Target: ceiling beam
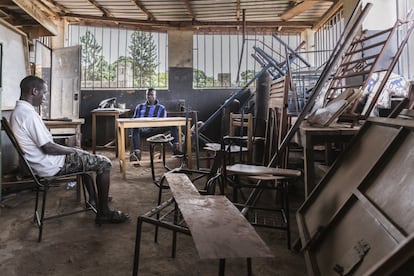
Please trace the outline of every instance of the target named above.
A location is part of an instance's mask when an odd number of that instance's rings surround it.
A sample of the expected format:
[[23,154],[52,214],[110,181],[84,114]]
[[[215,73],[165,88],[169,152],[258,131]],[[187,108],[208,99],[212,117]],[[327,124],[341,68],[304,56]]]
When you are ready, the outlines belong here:
[[304,0],[304,1],[294,5],[294,6],[285,11],[280,17],[282,20],[287,21],[294,17],[311,8],[320,1],[306,0]]
[[318,29],[323,25],[334,15],[343,7],[343,0],[337,0],[327,11],[322,17],[315,25],[315,26],[312,28],[316,30]]
[[[192,20],[182,21],[178,22],[174,21],[140,20],[124,18],[113,18],[88,15],[74,14],[64,14],[63,16],[70,20],[77,19],[81,20],[80,24],[101,25],[117,25],[115,26],[124,25],[135,26],[136,28],[151,29],[192,29],[198,30],[202,28],[220,29],[223,28],[235,28],[240,27],[240,22],[232,21],[216,21],[212,22]],[[265,22],[250,21],[246,22],[246,29],[253,29],[258,28],[267,29],[270,31],[275,31],[280,27],[284,28],[285,33],[292,29],[296,32],[312,27],[315,22],[291,21],[287,22],[283,21]]]
[[108,17],[112,16],[112,14],[109,10],[105,8],[94,0],[87,0],[87,1],[103,13],[103,16]]
[[237,0],[236,7],[236,15],[237,21],[240,21],[240,17],[241,9],[240,0]]
[[57,12],[58,13],[70,13],[71,11],[64,6],[53,0],[42,0],[40,1],[49,3],[48,6],[50,6],[54,8]]
[[147,9],[145,7],[139,0],[131,0],[133,4],[134,3],[143,13],[145,13],[149,21],[150,20],[155,20],[155,18],[151,12]]
[[51,7],[44,2],[42,1],[44,0],[38,0],[39,5],[41,5],[41,9],[50,16],[52,16],[56,18],[60,17],[59,16],[56,12],[51,9]]
[[11,24],[7,21],[1,18],[0,19],[0,24],[1,24],[6,27],[15,32],[20,34],[21,35],[25,37],[27,37],[27,34],[15,26]]
[[23,10],[48,31],[50,35],[58,35],[57,26],[51,18],[46,15],[41,11],[38,8],[34,3],[33,5],[33,1],[27,0],[13,0],[13,2]]
[[191,4],[189,0],[184,0],[186,7],[192,19],[193,20],[197,19],[195,18],[195,14],[192,8]]

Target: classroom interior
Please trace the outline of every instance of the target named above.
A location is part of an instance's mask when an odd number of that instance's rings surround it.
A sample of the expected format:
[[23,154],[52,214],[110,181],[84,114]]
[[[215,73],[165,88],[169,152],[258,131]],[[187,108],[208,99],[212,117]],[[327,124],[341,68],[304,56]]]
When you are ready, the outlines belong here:
[[[124,1],[80,0],[0,0],[0,99],[2,107],[0,205],[0,275],[8,275],[354,275],[411,275],[414,268],[414,216],[409,210],[412,206],[414,146],[414,84],[413,79],[414,49],[412,0],[240,0]],[[24,173],[25,156],[9,127],[9,118],[20,96],[19,82],[27,75],[35,75],[45,80],[49,88],[46,102],[37,110],[57,143],[78,147],[92,153],[107,156],[112,163],[109,207],[127,212],[130,218],[125,224],[95,224],[96,207],[88,204],[82,176],[76,175],[47,179]],[[132,128],[178,127],[181,156],[174,156],[169,131],[141,139],[141,160],[130,160]],[[156,88],[158,101],[166,107],[168,118],[132,118],[137,105],[146,101],[146,90],[151,87]]]

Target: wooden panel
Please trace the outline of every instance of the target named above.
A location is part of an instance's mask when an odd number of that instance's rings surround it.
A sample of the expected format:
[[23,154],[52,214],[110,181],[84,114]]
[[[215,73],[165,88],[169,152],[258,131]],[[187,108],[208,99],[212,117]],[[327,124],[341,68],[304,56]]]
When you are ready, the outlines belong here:
[[373,125],[369,124],[362,127],[358,135],[360,138],[350,145],[348,149],[341,155],[328,172],[326,176],[316,188],[319,192],[310,196],[306,203],[305,207],[298,211],[305,212],[304,218],[307,229],[305,234],[312,234],[321,226],[326,225],[330,219],[351,194],[352,190],[356,188],[374,165],[382,154],[384,149],[395,137],[398,133],[398,129],[379,125]]
[[390,158],[386,158],[386,163],[377,170],[378,174],[370,182],[365,192],[371,201],[381,209],[385,214],[389,218],[401,229],[406,233],[414,233],[414,212],[408,211],[414,209],[414,202],[413,198],[414,192],[414,170],[411,169],[407,170],[407,166],[411,167],[414,163],[414,133],[410,132],[404,140],[397,143],[402,145]]
[[[176,201],[180,201],[182,197],[183,198],[196,197],[200,196],[198,191],[189,178],[184,174],[180,173],[176,173],[170,172],[165,175],[168,183]],[[174,174],[172,175],[170,177],[170,174]]]
[[196,198],[188,198],[177,203],[186,222],[190,229],[201,259],[209,259],[259,257],[272,257],[272,253],[251,225],[235,206],[224,196],[203,196]]
[[[414,206],[412,196],[414,189],[414,172],[411,167],[414,162],[414,122],[410,120],[392,119],[377,119],[369,120],[363,127],[345,152],[340,157],[298,212],[299,229],[307,267],[311,275],[337,275],[332,267],[352,268],[351,275],[364,275],[368,271],[375,271],[375,275],[389,275],[397,271],[405,271],[407,260],[413,260],[413,252],[407,252],[404,244],[414,236],[414,215],[411,211]],[[362,260],[359,257],[360,251],[356,252],[354,247],[361,239],[370,246]],[[394,259],[394,254],[402,257],[402,262],[385,261]],[[348,274],[342,270],[342,274]]]
[[[312,266],[316,269],[313,271],[320,271],[315,275],[339,275],[332,268],[337,264],[344,266],[347,261],[347,255],[361,239],[368,243],[370,248],[360,265],[356,268],[352,275],[360,275],[397,246],[396,242],[387,232],[384,228],[379,227],[375,217],[370,214],[365,207],[356,197],[352,197],[344,206],[339,214],[335,218],[331,225],[328,233],[313,247],[308,249],[312,251],[313,261]],[[309,263],[309,254],[306,258]],[[358,226],[364,225],[364,228]]]
[[214,259],[237,258],[260,257],[272,257],[270,250],[251,225],[235,206],[224,196],[201,196],[196,189],[190,180],[187,175],[178,173],[167,173],[165,176],[175,200],[189,228],[199,254],[201,259]]

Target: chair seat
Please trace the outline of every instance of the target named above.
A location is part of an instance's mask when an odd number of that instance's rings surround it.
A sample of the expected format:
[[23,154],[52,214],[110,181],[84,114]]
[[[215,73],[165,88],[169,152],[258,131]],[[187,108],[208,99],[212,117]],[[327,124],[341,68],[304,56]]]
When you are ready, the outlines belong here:
[[[221,151],[221,144],[217,143],[206,143],[206,145],[204,148],[205,150],[214,151]],[[240,152],[240,147],[241,146],[235,145],[231,145],[229,149],[229,146],[227,145],[226,144],[224,149],[226,152],[235,153]],[[242,147],[241,149],[243,152],[247,152],[248,150],[248,148],[246,147]]]
[[252,176],[248,176],[249,179],[256,180],[269,181],[284,180],[290,178],[290,177],[283,176],[277,175],[256,175]]
[[288,177],[298,177],[301,175],[301,171],[292,169],[274,168],[270,167],[253,165],[241,164],[236,164],[232,165],[226,166],[226,170],[228,173],[252,176],[265,175],[281,176]]

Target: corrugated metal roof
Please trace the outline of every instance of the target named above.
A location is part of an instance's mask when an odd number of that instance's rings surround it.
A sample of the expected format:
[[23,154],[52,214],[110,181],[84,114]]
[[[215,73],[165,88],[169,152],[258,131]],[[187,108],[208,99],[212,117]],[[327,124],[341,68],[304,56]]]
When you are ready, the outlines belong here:
[[[332,13],[333,8],[338,9],[343,0],[52,0],[33,0],[29,2],[45,13],[53,17],[65,18],[70,22],[76,22],[81,24],[98,25],[104,23],[105,25],[112,24],[144,29],[162,29],[167,30],[173,28],[180,29],[237,30],[243,27],[243,14],[244,14],[246,30],[257,29],[267,30],[290,31],[298,32],[317,24],[328,15]],[[16,8],[22,0],[0,1],[0,18],[4,18],[11,23],[14,19],[13,14],[6,13],[12,10],[13,1]]]
[[[110,21],[138,25],[142,22],[124,22],[118,19],[135,19],[154,23],[154,27],[160,24],[159,28],[227,28],[240,28],[244,12],[247,27],[274,28],[297,31],[312,27],[325,15],[337,0],[327,1],[328,0],[314,1],[306,0],[302,1],[282,0],[118,0],[54,0],[53,2],[65,7],[70,12],[59,13],[63,16],[67,16],[70,21],[75,19],[79,22],[90,22],[99,19],[94,17],[99,16],[101,20]],[[294,7],[300,10],[300,6],[305,2],[312,2],[307,4],[308,9],[300,12],[287,20],[282,20],[281,16]],[[104,10],[109,11],[106,16]],[[144,28],[149,24],[142,24]]]

